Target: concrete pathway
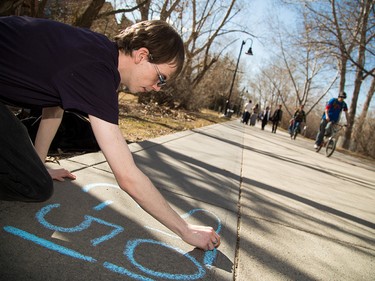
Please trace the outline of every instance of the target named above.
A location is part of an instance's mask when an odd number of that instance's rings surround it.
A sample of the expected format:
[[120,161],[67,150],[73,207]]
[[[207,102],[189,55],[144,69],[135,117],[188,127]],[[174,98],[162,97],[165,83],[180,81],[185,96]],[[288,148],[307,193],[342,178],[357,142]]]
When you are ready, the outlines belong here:
[[30,204],[0,201],[0,273],[3,280],[232,280],[244,281],[253,280],[375,280],[375,166],[373,162],[362,161],[336,152],[330,159],[313,151],[311,141],[302,138],[292,141],[285,132],[271,133],[267,126],[265,132],[256,127],[246,126],[237,120],[184,132],[130,145],[136,163],[151,179],[175,209],[186,219],[195,223],[213,226],[222,236],[222,244],[218,250],[205,252],[192,248],[147,214],[126,194],[120,190],[101,152],[74,157],[61,161],[61,165],[75,172],[78,180],[55,183],[55,195],[48,202]]

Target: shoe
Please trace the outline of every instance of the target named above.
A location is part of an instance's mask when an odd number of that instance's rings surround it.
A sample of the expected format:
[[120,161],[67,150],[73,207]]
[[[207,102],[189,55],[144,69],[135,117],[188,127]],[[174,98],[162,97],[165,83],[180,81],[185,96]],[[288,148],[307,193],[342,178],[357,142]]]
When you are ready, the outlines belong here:
[[316,144],[314,144],[314,149],[318,149],[319,146]]

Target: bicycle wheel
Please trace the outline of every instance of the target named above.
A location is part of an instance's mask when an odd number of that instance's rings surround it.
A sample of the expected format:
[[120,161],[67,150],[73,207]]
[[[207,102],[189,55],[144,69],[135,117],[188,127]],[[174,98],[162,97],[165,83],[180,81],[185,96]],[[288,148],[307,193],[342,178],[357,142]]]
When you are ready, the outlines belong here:
[[330,157],[333,153],[335,150],[336,144],[336,140],[334,139],[329,139],[326,147],[326,157]]

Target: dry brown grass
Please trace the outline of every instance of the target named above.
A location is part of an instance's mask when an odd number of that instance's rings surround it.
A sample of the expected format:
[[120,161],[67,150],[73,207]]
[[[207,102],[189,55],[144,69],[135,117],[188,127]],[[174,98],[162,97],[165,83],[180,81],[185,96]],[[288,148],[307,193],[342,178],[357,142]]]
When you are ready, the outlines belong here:
[[[138,97],[127,93],[119,93],[119,126],[125,139],[129,143],[138,142],[181,131],[188,130],[222,122],[228,121],[228,119],[220,117],[218,113],[208,110],[203,110],[200,112],[188,112],[180,110],[176,110],[154,104],[142,104],[138,103]],[[59,162],[59,160],[87,153],[85,152],[69,152],[60,150],[56,152],[50,152],[46,162]]]
[[220,117],[218,113],[208,110],[203,110],[200,112],[190,112],[179,110],[177,110],[155,104],[138,104],[138,97],[127,93],[120,93],[119,98],[119,106],[120,110],[119,119],[119,126],[127,142],[138,142],[181,131],[188,130],[205,126],[226,121],[229,120]]

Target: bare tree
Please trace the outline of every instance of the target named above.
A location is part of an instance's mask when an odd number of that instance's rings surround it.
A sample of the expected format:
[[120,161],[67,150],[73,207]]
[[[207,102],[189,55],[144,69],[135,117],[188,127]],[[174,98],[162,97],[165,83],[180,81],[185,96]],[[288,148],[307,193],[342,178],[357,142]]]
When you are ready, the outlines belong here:
[[264,68],[262,68],[260,73],[258,76],[258,80],[261,79],[265,82],[272,87],[272,93],[275,93],[275,97],[273,100],[274,102],[270,104],[273,109],[277,104],[282,104],[285,110],[289,116],[293,116],[295,105],[295,99],[293,95],[291,95],[293,85],[290,83],[288,70],[279,66],[283,64],[281,63],[283,62],[277,63],[278,59],[277,58],[274,60],[275,64],[266,64]]
[[375,34],[374,5],[374,0],[345,0],[341,1],[332,0],[328,1],[316,1],[313,3],[309,1],[304,1],[304,7],[309,11],[308,15],[312,28],[315,32],[314,39],[310,41],[319,49],[326,51],[327,55],[336,57],[340,75],[339,91],[344,91],[346,85],[348,62],[350,62],[354,65],[355,73],[354,88],[350,108],[350,117],[348,121],[348,127],[345,133],[344,147],[349,148],[355,118],[358,99],[363,81],[366,77],[374,75],[374,66],[370,64],[366,64],[366,54],[369,61],[374,61],[374,51],[370,48],[373,44]]
[[308,115],[325,95],[331,88],[337,80],[337,75],[331,72],[329,67],[331,58],[326,56],[312,45],[310,37],[312,30],[306,17],[302,17],[300,27],[295,33],[287,32],[288,29],[276,19],[271,23],[273,32],[274,30],[273,44],[279,47],[275,55],[278,59],[274,58],[272,64],[274,69],[278,69],[279,73],[282,73],[287,76],[281,76],[275,72],[267,72],[266,76],[273,84],[276,88],[284,83],[277,82],[277,79],[285,79],[289,85],[289,97],[283,96],[283,102],[286,109],[289,113],[294,113],[294,108],[303,104]]
[[[348,127],[345,133],[345,138],[343,146],[345,148],[349,148],[352,133],[354,124],[358,99],[362,83],[365,77],[364,74],[366,67],[365,66],[365,60],[366,46],[368,42],[368,36],[373,39],[375,35],[375,26],[373,26],[372,31],[368,32],[368,27],[369,19],[371,12],[374,7],[374,2],[371,0],[362,1],[359,13],[357,28],[358,30],[358,37],[354,37],[353,39],[358,38],[359,43],[358,48],[358,56],[355,64],[356,72],[354,86],[353,95],[350,107],[350,114],[348,122]],[[375,68],[370,72],[366,72],[371,75],[373,75],[372,73]],[[373,17],[375,12],[372,12]]]
[[34,17],[43,17],[44,11],[44,9],[48,1],[49,0],[34,1],[36,0],[3,0],[1,1],[0,2],[0,16],[19,15],[29,16]]
[[[187,81],[186,85],[191,85],[183,91],[179,91],[180,93],[181,106],[186,107],[195,99],[195,94],[207,72],[218,60],[222,55],[225,50],[230,44],[225,45],[221,47],[216,43],[220,37],[232,32],[240,32],[243,30],[224,30],[225,26],[228,25],[233,17],[238,14],[239,10],[234,10],[235,0],[231,0],[227,5],[226,1],[200,1],[195,0],[191,1],[186,1],[184,8],[185,13],[193,15],[186,19],[182,18],[182,27],[185,29],[180,31],[185,35],[186,62],[181,77]],[[213,80],[211,83],[215,83]]]
[[[188,0],[150,0],[145,3],[141,0],[137,0],[137,4],[144,3],[144,5],[140,6],[136,13],[130,14],[125,18],[134,22],[152,18],[159,18],[172,24],[179,32],[183,37],[185,44],[186,58],[184,67],[182,73],[176,81],[171,81],[170,86],[162,95],[164,100],[168,96],[178,102],[180,107],[189,108],[196,108],[205,103],[198,103],[206,94],[203,88],[210,84],[206,79],[211,80],[211,84],[217,83],[221,78],[208,75],[208,71],[224,56],[225,51],[233,42],[220,46],[219,38],[224,37],[229,33],[242,32],[247,35],[245,28],[225,29],[240,11],[235,5],[238,0],[210,0],[206,1]],[[207,94],[207,99],[209,100],[210,94]]]
[[[362,111],[356,123],[353,146],[353,150],[356,151],[359,144],[359,141],[363,134],[363,130],[367,114],[368,114],[369,107],[374,95],[375,89],[375,77],[373,77],[372,80],[370,87],[367,94],[366,99],[363,106]],[[366,140],[366,144],[365,144],[361,146],[366,146],[368,142]]]
[[[53,13],[49,15],[53,19],[77,26],[89,28],[103,33],[112,38],[114,29],[120,29],[113,24],[116,20],[113,15],[121,14],[126,25],[138,21],[157,18],[170,22],[182,35],[185,42],[186,62],[179,80],[171,83],[170,89],[166,91],[166,95],[178,100],[181,106],[188,108],[197,100],[197,96],[204,95],[204,87],[210,83],[204,80],[207,73],[215,63],[225,55],[225,51],[235,40],[228,43],[227,38],[221,43],[219,38],[225,38],[228,34],[235,33],[251,34],[238,24],[234,29],[232,21],[240,12],[240,6],[235,5],[239,0],[210,0],[206,1],[188,0],[136,0],[136,5],[129,7],[124,0],[115,1],[120,6],[112,8],[103,0],[90,0],[80,1],[68,0],[52,2],[45,0],[39,1],[25,0],[13,2],[6,1],[0,5],[0,12],[14,11],[28,4],[32,9],[34,17],[39,11],[41,16],[45,16],[46,9]],[[210,76],[211,83],[219,82],[222,78]],[[107,24],[105,20],[98,27],[95,22],[111,17]],[[112,24],[111,33],[102,31]],[[237,79],[234,92],[238,95]]]

